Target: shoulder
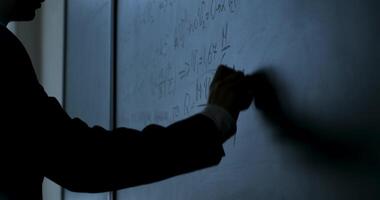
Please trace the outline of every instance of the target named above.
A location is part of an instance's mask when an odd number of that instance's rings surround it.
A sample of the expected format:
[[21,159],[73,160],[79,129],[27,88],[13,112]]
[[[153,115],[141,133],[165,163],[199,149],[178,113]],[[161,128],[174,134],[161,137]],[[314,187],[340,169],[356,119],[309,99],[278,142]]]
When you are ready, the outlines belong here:
[[17,37],[7,28],[4,26],[0,25],[0,41],[3,42],[5,43],[3,44],[8,44],[12,42],[16,42],[18,43],[19,41]]
[[23,45],[17,37],[10,31],[4,26],[0,26],[0,70],[2,74],[7,74],[5,78],[1,79],[1,83],[0,85],[4,85],[5,87],[9,87],[9,84],[2,84],[12,82],[12,88],[14,89],[18,87],[18,89],[23,88],[30,87],[33,85],[37,85],[38,82],[34,71],[32,63],[26,50]]
[[5,27],[4,26],[0,26],[0,54],[1,52],[0,56],[3,58],[11,56],[19,55],[18,56],[27,54],[26,53],[26,51],[24,47],[18,38],[9,30]]
[[1,71],[9,73],[17,73],[20,78],[22,78],[19,72],[22,71],[22,75],[29,75],[33,71],[32,63],[27,52],[25,48],[19,39],[9,30],[5,26],[0,26],[0,59]]

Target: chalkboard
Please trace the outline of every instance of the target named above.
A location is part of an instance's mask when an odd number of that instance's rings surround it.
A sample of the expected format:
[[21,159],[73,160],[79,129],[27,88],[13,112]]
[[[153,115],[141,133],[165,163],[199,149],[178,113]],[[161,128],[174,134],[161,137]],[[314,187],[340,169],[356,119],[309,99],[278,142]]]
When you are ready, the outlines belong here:
[[218,166],[151,184],[122,190],[117,193],[118,199],[189,199],[206,200],[237,199],[241,200],[262,199],[380,199],[379,151],[374,144],[379,143],[380,121],[380,26],[380,3],[375,0],[322,0],[318,1],[236,0],[118,0],[117,12],[117,125],[140,129],[151,123],[166,125],[201,111],[207,100],[209,85],[217,66],[222,63],[248,73],[259,71],[266,73],[276,89],[280,105],[283,109],[290,126],[298,127],[286,130],[268,118],[264,112],[252,106],[239,117],[237,135],[225,144],[226,156]]
[[[66,14],[67,18],[66,43],[65,92],[65,109],[71,117],[78,117],[86,122],[90,126],[99,125],[107,129],[111,129],[111,89],[111,41],[111,22],[112,17],[111,12],[111,0],[68,0]],[[73,200],[77,199],[86,200],[105,200],[109,199],[109,193],[95,194],[84,194],[65,191],[64,200]]]

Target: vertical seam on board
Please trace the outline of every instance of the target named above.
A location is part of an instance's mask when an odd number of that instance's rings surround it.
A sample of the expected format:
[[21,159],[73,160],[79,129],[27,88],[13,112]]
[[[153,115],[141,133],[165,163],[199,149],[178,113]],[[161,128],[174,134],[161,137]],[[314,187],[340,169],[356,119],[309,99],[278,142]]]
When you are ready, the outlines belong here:
[[67,39],[67,30],[68,24],[67,26],[68,21],[67,17],[68,9],[68,0],[64,0],[63,7],[64,5],[64,12],[63,10],[64,15],[63,20],[64,20],[63,25],[63,56],[63,66],[62,83],[63,81],[62,86],[62,106],[66,111],[67,97],[67,62]]
[[[63,26],[63,62],[62,87],[62,106],[65,111],[66,111],[67,99],[67,59],[67,46],[68,36],[67,38],[68,28],[68,0],[64,0],[63,5],[63,15],[64,13],[63,21],[64,19]],[[65,200],[65,189],[64,187],[60,187],[60,196],[61,200]]]
[[[64,20],[63,25],[63,65],[62,83],[63,81],[62,86],[62,106],[65,111],[66,111],[67,99],[67,62],[67,43],[68,39],[67,35],[68,25],[68,0],[64,0],[63,5],[63,11],[64,15],[63,20]],[[64,200],[65,198],[65,189],[62,187],[60,187],[60,196],[61,200]]]
[[115,19],[114,12],[115,8],[114,1],[116,0],[109,0],[111,1],[110,20],[110,114],[110,128],[113,129],[116,127],[115,116],[116,110],[115,112],[116,90],[115,78],[116,76],[116,68],[115,70],[116,61],[115,52],[116,54],[115,48],[116,44],[115,33]]
[[[111,2],[111,14],[110,18],[111,22],[110,31],[111,42],[110,47],[111,50],[110,55],[111,66],[110,73],[110,92],[110,105],[110,125],[112,130],[116,128],[117,124],[116,120],[117,116],[117,79],[116,81],[117,75],[117,41],[117,0],[110,0]],[[109,194],[109,199],[112,200],[116,200],[116,197],[117,191],[111,191]],[[113,159],[108,162],[113,162]]]

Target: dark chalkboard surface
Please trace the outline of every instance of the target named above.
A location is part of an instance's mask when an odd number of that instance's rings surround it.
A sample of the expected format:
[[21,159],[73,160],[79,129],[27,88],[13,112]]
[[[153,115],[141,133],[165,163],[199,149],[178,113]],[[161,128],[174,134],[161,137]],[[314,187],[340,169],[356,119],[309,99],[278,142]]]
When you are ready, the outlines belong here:
[[200,111],[208,96],[208,86],[217,66],[224,63],[249,73],[261,70],[266,71],[277,89],[280,102],[286,114],[288,130],[279,127],[253,106],[239,117],[237,136],[225,144],[226,156],[219,166],[152,184],[118,191],[119,199],[192,199],[203,200],[237,199],[241,200],[262,199],[380,199],[379,152],[373,144],[379,143],[380,123],[380,3],[376,0],[326,0],[312,1],[290,0],[284,1],[268,0],[118,0],[117,63],[117,125],[141,129],[151,123],[166,125]]

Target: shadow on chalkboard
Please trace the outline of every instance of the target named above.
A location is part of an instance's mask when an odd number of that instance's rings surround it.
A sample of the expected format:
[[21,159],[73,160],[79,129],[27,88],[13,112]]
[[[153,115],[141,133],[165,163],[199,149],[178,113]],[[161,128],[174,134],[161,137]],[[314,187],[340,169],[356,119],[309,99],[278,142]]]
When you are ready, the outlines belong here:
[[[318,159],[334,165],[341,164],[347,167],[349,164],[366,166],[379,167],[380,165],[379,157],[380,153],[378,148],[374,148],[370,145],[371,141],[360,138],[346,138],[342,136],[351,135],[361,135],[345,131],[345,132],[328,131],[324,130],[321,134],[321,128],[306,117],[302,116],[297,116],[297,120],[293,119],[291,114],[282,107],[282,101],[286,101],[286,83],[283,82],[271,67],[266,67],[250,76],[250,83],[254,91],[254,101],[256,107],[262,114],[266,120],[279,130],[275,138],[282,142],[286,142],[297,147],[300,153],[305,153],[307,158]],[[281,99],[278,95],[281,87]]]

